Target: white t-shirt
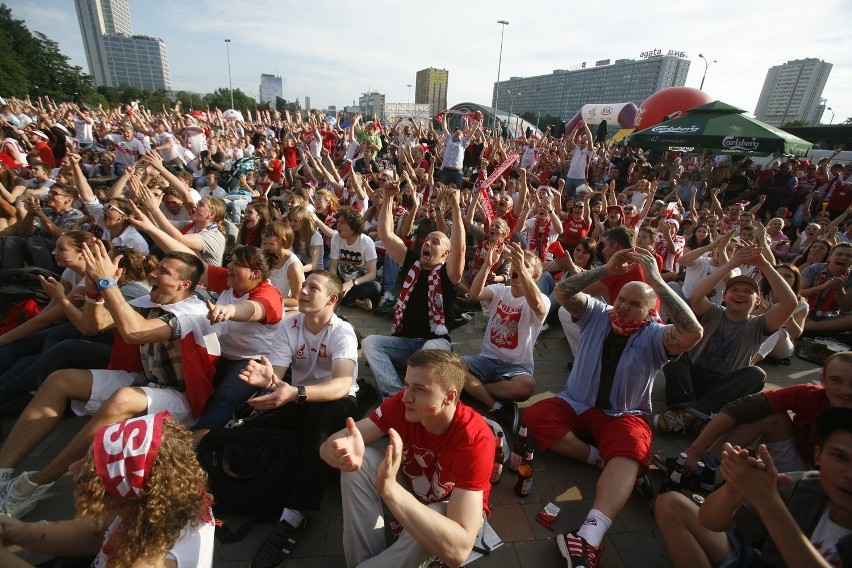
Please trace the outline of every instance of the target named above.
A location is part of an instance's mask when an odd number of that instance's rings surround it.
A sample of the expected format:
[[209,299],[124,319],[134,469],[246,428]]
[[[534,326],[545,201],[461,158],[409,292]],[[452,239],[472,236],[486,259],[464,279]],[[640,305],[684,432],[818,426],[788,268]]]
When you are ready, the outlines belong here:
[[[533,347],[545,320],[539,321],[524,296],[514,297],[510,287],[504,284],[492,284],[486,287],[494,294],[489,304],[490,316],[483,341],[481,355],[509,363],[522,366],[532,374],[534,367]],[[550,301],[546,295],[539,293],[542,300],[545,304],[545,314],[549,311]]]
[[218,198],[225,199],[228,197],[228,193],[220,186],[217,185],[211,189],[208,185],[200,189],[199,194],[201,198],[211,195]]
[[[322,249],[324,243],[322,234],[318,231],[315,231],[310,239],[309,250],[304,250],[303,241],[297,235],[293,244],[292,249],[302,263],[303,265],[312,263],[312,249],[317,246]],[[313,267],[314,271],[322,267]],[[321,251],[320,256],[321,261],[323,255]]]
[[75,137],[78,143],[86,145],[94,143],[93,132],[93,122],[87,121],[79,116],[75,116],[73,120],[74,121]]
[[182,159],[178,151],[178,147],[180,144],[172,134],[167,132],[162,133],[156,133],[154,137],[158,146],[165,144],[168,140],[172,140],[172,146],[168,148],[159,150],[160,153],[164,161],[169,162],[176,159]]
[[[218,324],[214,328],[219,339],[222,356],[230,360],[249,359],[258,359],[270,351],[272,346],[272,339],[276,329],[280,323],[270,324],[261,321],[243,322],[230,320]],[[254,295],[250,292],[236,298],[233,289],[229,288],[220,294],[215,305],[227,305],[246,300],[252,300]],[[268,311],[266,317],[271,317]]]
[[[213,560],[215,525],[211,523],[201,523],[197,528],[187,525],[183,528],[179,538],[166,554],[166,558],[174,559],[177,564],[178,568],[212,568]],[[107,543],[118,528],[121,522],[121,518],[117,516],[105,533],[103,543]],[[108,557],[102,548],[92,565],[95,568],[107,567]]]
[[330,259],[336,259],[341,263],[353,264],[360,265],[369,261],[378,259],[375,245],[371,238],[364,234],[357,235],[354,244],[349,244],[337,233],[331,238],[330,253]]
[[571,153],[571,159],[567,177],[573,179],[586,179],[588,176],[588,164],[592,153],[590,149],[576,146]]
[[72,289],[79,286],[83,285],[85,277],[84,275],[79,275],[70,268],[65,268],[60,277],[60,281],[63,282],[68,283]]
[[[710,252],[695,260],[691,266],[686,267],[686,270],[682,289],[686,297],[689,299],[693,291],[699,284],[703,280],[718,271],[720,267],[712,266]],[[725,290],[726,280],[719,282],[708,298],[714,304],[721,305],[722,299]],[[740,275],[740,270],[736,268],[730,272],[730,277],[734,277]]]
[[134,137],[129,141],[125,139],[123,135],[117,134],[111,134],[105,137],[115,145],[115,162],[127,166],[134,164],[142,154],[145,154],[147,150],[145,144],[141,141]]
[[304,314],[300,313],[291,318],[284,320],[275,333],[269,360],[274,366],[292,367],[292,386],[303,386],[316,385],[329,381],[332,377],[331,370],[333,361],[339,359],[347,359],[355,362],[349,395],[354,396],[358,389],[356,381],[358,374],[357,338],[351,325],[334,315],[326,326],[316,335],[304,327]]
[[836,523],[830,519],[830,512],[831,508],[829,505],[823,513],[816,527],[810,537],[810,541],[824,559],[832,566],[840,566],[844,563],[838,554],[836,548],[837,543],[852,532],[849,528],[846,528]]
[[289,278],[288,277],[288,271],[291,266],[295,264],[301,267],[303,264],[296,254],[292,254],[280,269],[273,269],[269,277],[269,282],[281,292],[282,299],[291,297],[291,292],[298,294],[299,290],[291,291]]
[[149,248],[148,244],[136,228],[128,224],[124,230],[118,235],[113,235],[104,222],[104,206],[98,200],[90,202],[84,202],[85,210],[91,215],[95,222],[103,231],[103,239],[111,242],[117,246],[124,246],[132,248],[146,256],[149,252]]

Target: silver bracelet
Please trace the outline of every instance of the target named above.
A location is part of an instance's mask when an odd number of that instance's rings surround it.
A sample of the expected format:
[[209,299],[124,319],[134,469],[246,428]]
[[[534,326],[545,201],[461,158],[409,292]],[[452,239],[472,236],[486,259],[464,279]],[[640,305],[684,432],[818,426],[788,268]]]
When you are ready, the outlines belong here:
[[49,521],[43,519],[38,522],[44,524],[44,531],[39,540],[44,540],[46,537],[48,533],[49,525]]

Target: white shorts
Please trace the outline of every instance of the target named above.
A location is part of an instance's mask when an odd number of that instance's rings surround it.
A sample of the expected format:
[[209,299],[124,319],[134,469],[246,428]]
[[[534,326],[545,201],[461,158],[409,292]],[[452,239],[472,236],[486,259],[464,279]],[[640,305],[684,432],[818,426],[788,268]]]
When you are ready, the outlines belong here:
[[[131,385],[140,374],[117,370],[91,370],[92,378],[92,393],[87,402],[72,400],[71,405],[73,412],[79,416],[93,415],[99,411],[104,402],[118,390]],[[174,419],[190,428],[198,419],[192,414],[191,407],[184,393],[171,388],[164,388],[149,382],[149,386],[139,387],[145,392],[147,399],[147,414],[153,414],[163,411],[169,411]]]

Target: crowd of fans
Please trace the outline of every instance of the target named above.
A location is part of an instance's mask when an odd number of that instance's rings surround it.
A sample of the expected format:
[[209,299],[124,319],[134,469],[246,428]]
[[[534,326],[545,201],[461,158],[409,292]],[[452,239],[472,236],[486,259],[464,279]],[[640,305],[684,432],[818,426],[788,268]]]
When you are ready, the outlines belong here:
[[[761,395],[766,375],[758,361],[787,365],[801,336],[849,339],[852,317],[852,164],[783,158],[760,167],[747,157],[653,152],[594,139],[585,123],[559,137],[529,132],[514,140],[476,114],[446,112],[428,121],[401,119],[388,123],[340,113],[182,111],[180,103],[159,113],[136,104],[109,110],[43,99],[9,100],[0,104],[0,275],[34,266],[51,303],[21,323],[11,309],[0,337],[0,411],[21,413],[0,451],[0,515],[26,516],[69,466],[84,456],[100,427],[166,411],[193,431],[194,443],[227,424],[246,401],[257,410],[278,409],[277,427],[300,433],[299,470],[280,520],[255,557],[253,566],[278,566],[288,558],[334,467],[343,471],[344,545],[349,566],[418,565],[433,558],[449,565],[464,564],[484,526],[494,441],[486,422],[458,398],[462,391],[511,437],[519,423],[518,406],[536,392],[533,350],[540,331],[559,322],[572,354],[566,390],[525,410],[524,417],[536,446],[602,468],[593,505],[583,526],[556,539],[570,566],[598,566],[603,536],[635,488],[650,497],[651,436],[678,432],[697,435],[684,466],[725,474],[725,496],[707,500],[708,515],[668,494],[656,514],[672,562],[686,567],[701,549],[713,565],[748,549],[744,540],[723,540],[735,511],[769,472],[811,470],[829,443],[852,457],[852,429],[847,411],[824,419],[819,440],[815,408],[796,410],[796,397]],[[833,516],[795,550],[779,543],[764,502],[753,504],[785,559],[818,547],[818,556],[839,566],[852,524],[847,484],[844,496],[825,489]],[[390,317],[390,334],[366,336],[361,345],[383,403],[357,423],[358,335],[336,311],[339,304]],[[17,466],[53,428],[69,403],[72,411],[93,417],[53,461],[37,472],[14,473]],[[828,359],[819,386],[806,385],[821,410],[852,406],[852,357],[847,351]],[[482,312],[487,321],[479,356],[452,355],[451,332]],[[651,409],[651,384],[660,369],[666,376],[666,409]],[[16,524],[2,523],[4,541],[23,542],[32,537]],[[760,434],[767,443],[755,459],[744,448]],[[389,546],[375,533],[386,521],[397,539]],[[385,453],[364,446],[387,435],[391,440]],[[158,554],[177,554],[175,534]]]

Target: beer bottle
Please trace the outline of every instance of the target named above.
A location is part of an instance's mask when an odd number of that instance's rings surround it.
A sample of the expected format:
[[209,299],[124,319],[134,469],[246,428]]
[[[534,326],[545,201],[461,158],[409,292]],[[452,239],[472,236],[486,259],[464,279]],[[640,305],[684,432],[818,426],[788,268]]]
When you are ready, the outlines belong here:
[[661,488],[660,493],[664,493],[668,491],[676,490],[680,489],[685,462],[687,458],[687,453],[681,452],[674,466],[670,470]]
[[509,466],[512,471],[517,471],[526,453],[528,445],[527,434],[527,425],[524,421],[521,425],[518,432],[518,436],[514,443],[512,451],[510,455]]
[[496,442],[495,456],[490,479],[492,485],[497,484],[500,480],[503,470],[504,455],[503,448],[503,442],[504,436],[503,432],[498,432]]
[[518,466],[516,483],[514,487],[514,490],[517,495],[521,497],[526,497],[530,492],[532,486],[534,473],[533,460],[533,449],[531,446],[527,451],[523,462]]

